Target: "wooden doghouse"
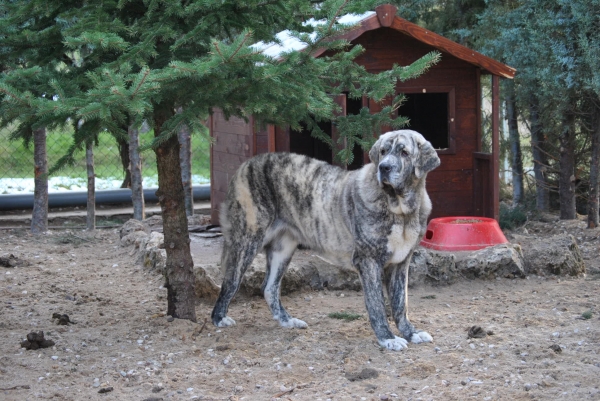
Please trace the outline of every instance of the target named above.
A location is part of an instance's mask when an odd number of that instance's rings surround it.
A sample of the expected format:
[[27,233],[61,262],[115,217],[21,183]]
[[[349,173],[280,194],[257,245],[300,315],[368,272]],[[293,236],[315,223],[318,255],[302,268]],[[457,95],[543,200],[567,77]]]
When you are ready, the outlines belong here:
[[[382,5],[372,12],[357,17],[357,27],[343,36],[354,44],[361,44],[365,50],[356,61],[370,72],[380,72],[391,68],[393,64],[408,65],[435,49],[442,53],[441,61],[420,77],[397,85],[396,92],[407,95],[407,102],[398,110],[399,115],[410,117],[410,128],[422,133],[436,148],[442,164],[427,176],[427,189],[433,204],[432,218],[446,216],[484,216],[499,219],[499,78],[514,78],[514,69],[396,16],[396,6]],[[284,127],[268,127],[260,131],[252,118],[247,122],[238,118],[225,119],[220,110],[215,110],[210,123],[210,131],[214,141],[211,151],[211,191],[212,221],[217,224],[219,205],[224,200],[230,178],[242,162],[260,153],[278,151],[296,152],[332,162],[333,151],[325,144],[306,133],[292,131]],[[492,92],[492,153],[482,153],[482,101],[481,74],[491,76]],[[366,98],[358,101],[341,96],[336,99],[345,115],[357,113],[364,106],[374,112],[380,111],[383,105]],[[360,149],[356,149],[356,160],[348,169],[358,168],[369,161]],[[335,139],[336,133],[335,126],[322,127]]]

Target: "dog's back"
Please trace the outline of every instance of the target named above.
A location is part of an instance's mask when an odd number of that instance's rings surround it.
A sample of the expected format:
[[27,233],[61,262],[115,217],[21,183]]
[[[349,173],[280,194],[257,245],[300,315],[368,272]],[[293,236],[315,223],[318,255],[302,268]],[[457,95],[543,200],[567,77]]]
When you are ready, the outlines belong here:
[[341,217],[351,215],[350,210],[340,214],[340,208],[350,208],[347,200],[352,187],[341,182],[352,181],[352,176],[357,172],[349,172],[325,162],[300,155],[288,153],[269,153],[255,157],[241,165],[231,181],[226,200],[221,209],[221,222],[225,238],[250,232],[256,233],[263,238],[263,246],[269,243],[272,238],[287,230],[300,244],[326,254],[352,251],[348,249],[353,242],[351,222]]

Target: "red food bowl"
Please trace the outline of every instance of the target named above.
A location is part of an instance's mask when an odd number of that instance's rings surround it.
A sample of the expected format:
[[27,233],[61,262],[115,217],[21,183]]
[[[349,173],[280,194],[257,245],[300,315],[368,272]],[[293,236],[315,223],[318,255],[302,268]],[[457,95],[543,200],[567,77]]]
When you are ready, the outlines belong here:
[[501,230],[496,220],[491,218],[467,216],[455,216],[432,219],[429,223],[425,235],[420,244],[425,247],[436,250],[447,251],[467,251],[476,250],[499,244],[508,242]]

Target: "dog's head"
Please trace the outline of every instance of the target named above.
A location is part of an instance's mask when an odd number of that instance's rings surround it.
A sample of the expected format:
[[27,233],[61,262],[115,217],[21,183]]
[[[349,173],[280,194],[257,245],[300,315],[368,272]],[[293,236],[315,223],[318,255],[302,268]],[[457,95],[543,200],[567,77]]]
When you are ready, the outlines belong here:
[[421,180],[427,173],[440,165],[440,160],[431,144],[418,132],[410,130],[390,131],[380,136],[369,152],[370,159],[377,168],[377,178],[381,187],[385,189],[392,189],[396,195],[404,196],[405,192],[413,187],[413,184]]

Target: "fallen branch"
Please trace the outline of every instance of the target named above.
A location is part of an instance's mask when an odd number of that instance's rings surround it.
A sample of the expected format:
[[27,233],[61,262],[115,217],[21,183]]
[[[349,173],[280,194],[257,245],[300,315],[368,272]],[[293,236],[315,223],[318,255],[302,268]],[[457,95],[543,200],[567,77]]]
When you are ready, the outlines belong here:
[[16,385],[16,386],[5,388],[0,388],[0,391],[16,390],[21,389],[30,389],[30,386],[28,385]]

